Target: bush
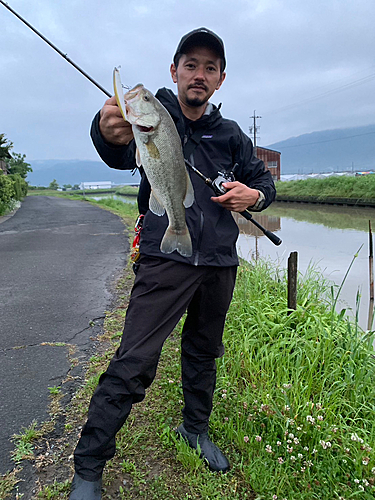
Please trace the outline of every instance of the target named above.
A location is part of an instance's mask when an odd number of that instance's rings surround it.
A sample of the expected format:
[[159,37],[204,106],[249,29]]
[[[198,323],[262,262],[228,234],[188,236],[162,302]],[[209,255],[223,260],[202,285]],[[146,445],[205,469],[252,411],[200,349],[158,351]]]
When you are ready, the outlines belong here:
[[14,206],[16,201],[20,201],[26,196],[27,192],[28,185],[26,181],[18,174],[9,175],[5,175],[0,171],[0,216],[11,210]]

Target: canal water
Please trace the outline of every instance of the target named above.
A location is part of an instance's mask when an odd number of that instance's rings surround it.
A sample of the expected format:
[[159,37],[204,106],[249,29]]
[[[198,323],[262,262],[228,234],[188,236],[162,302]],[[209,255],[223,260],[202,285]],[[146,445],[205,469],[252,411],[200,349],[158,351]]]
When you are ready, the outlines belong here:
[[368,233],[369,219],[375,231],[375,209],[324,205],[289,203],[279,203],[272,205],[260,214],[254,216],[263,226],[274,232],[282,239],[283,243],[277,247],[250,222],[236,215],[241,232],[238,243],[238,249],[240,256],[249,261],[262,257],[270,260],[286,270],[288,258],[291,252],[298,251],[298,269],[303,275],[312,264],[327,279],[336,285],[335,292],[336,294],[354,257],[361,248],[342,287],[338,309],[347,309],[349,314],[355,315],[357,293],[360,292],[359,315],[359,324],[363,329],[367,329],[369,302],[369,237]]
[[[238,242],[238,251],[240,256],[249,261],[265,257],[277,266],[286,269],[288,258],[291,252],[298,251],[298,269],[303,275],[310,265],[318,270],[324,277],[335,285],[336,294],[354,257],[361,248],[342,287],[338,309],[346,308],[349,314],[355,315],[357,293],[360,292],[359,315],[359,323],[362,329],[367,329],[369,302],[369,238],[368,234],[369,220],[375,233],[375,208],[361,208],[325,205],[276,202],[263,212],[252,216],[266,228],[277,234],[283,241],[280,246],[276,246],[253,224],[236,213],[235,218],[240,229],[240,236]],[[136,202],[136,197],[111,196],[125,202]],[[109,195],[97,195],[96,200]]]
[[103,199],[108,198],[116,200],[119,200],[125,203],[132,203],[132,204],[136,203],[138,197],[134,196],[128,196],[111,194],[107,194],[103,193],[104,194],[91,195],[93,194],[86,194],[85,197],[90,199],[99,200]]

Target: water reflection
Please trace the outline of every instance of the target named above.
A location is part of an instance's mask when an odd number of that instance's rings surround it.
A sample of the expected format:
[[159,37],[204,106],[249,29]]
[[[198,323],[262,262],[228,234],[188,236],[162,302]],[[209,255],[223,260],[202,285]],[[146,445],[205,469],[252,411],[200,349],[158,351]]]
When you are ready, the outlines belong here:
[[103,193],[104,194],[85,194],[86,198],[90,198],[96,200],[108,199],[112,199],[124,202],[125,203],[132,203],[132,204],[136,203],[137,199],[137,197],[136,196],[116,195],[107,194]]
[[260,214],[254,214],[254,218],[262,224],[265,228],[275,232],[283,241],[281,246],[277,247],[265,237],[261,231],[240,216],[236,216],[241,234],[238,241],[238,250],[240,255],[248,261],[262,257],[270,259],[286,269],[287,265],[287,259],[292,251],[298,251],[298,270],[304,273],[312,263],[321,270],[325,277],[336,284],[340,285],[349,266],[358,249],[363,246],[357,257],[342,289],[340,307],[351,308],[355,313],[357,291],[360,290],[361,298],[359,313],[359,322],[362,329],[367,329],[369,294],[368,247],[368,227],[370,219],[373,229],[375,225],[375,209],[320,205],[276,203]]

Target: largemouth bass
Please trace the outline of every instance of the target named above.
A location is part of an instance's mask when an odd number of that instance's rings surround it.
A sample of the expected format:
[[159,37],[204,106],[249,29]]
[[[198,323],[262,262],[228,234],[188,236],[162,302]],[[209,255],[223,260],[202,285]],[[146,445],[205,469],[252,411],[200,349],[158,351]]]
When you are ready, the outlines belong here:
[[132,124],[133,133],[137,148],[136,157],[136,162],[138,166],[142,165],[151,186],[151,193],[149,203],[149,208],[154,214],[161,216],[167,214],[169,224],[160,244],[160,250],[164,253],[169,254],[175,250],[183,256],[188,257],[192,256],[192,244],[185,217],[185,209],[191,206],[194,202],[194,193],[190,178],[185,165],[180,138],[174,123],[166,108],[142,84],[138,84],[124,95],[118,70],[114,69],[114,86],[117,103],[125,120]]

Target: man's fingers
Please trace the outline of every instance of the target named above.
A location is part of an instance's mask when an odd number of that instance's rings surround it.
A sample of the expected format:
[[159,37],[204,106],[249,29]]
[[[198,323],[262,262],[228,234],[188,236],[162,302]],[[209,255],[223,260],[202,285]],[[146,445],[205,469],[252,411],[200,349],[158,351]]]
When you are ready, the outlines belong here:
[[108,99],[105,101],[105,105],[117,106],[117,103],[116,98],[117,97],[113,96],[112,97]]

